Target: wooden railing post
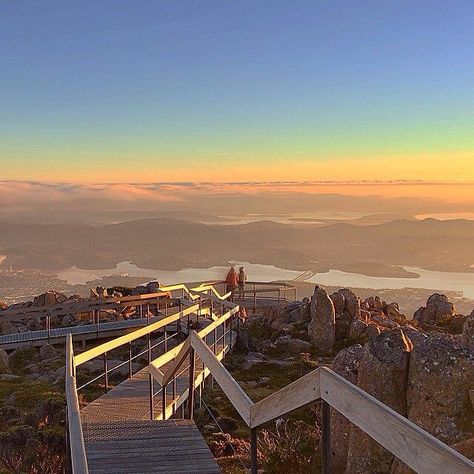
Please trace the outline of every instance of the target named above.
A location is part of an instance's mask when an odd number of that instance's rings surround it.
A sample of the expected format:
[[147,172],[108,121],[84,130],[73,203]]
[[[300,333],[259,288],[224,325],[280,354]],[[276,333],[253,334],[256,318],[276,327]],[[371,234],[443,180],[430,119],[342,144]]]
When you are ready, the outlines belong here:
[[251,467],[251,471],[250,469],[251,474],[257,474],[258,472],[258,467],[257,444],[257,429],[253,427],[250,431],[250,449]]
[[326,401],[322,400],[322,406],[321,404],[322,414],[322,474],[331,474],[331,450],[330,427],[330,405]]
[[167,389],[167,385],[165,382],[162,387],[162,419],[165,420],[166,418],[166,399]]
[[194,402],[194,389],[195,367],[195,349],[191,348],[189,356],[190,357],[189,376],[189,381],[188,404],[188,419],[193,420]]
[[149,375],[149,399],[150,419],[153,420],[155,419],[154,414],[154,403],[153,399],[154,395],[154,386],[153,377],[151,373]]

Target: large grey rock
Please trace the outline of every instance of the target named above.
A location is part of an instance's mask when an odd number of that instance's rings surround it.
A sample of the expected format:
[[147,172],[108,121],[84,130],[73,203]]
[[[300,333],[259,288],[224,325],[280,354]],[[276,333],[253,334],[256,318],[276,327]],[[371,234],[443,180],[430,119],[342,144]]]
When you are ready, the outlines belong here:
[[351,339],[357,339],[361,337],[365,332],[368,327],[368,324],[361,320],[357,319],[354,319],[350,325],[348,337]]
[[8,355],[6,351],[2,349],[0,349],[0,372],[2,372],[6,370],[9,370],[9,360]]
[[147,289],[150,294],[159,292],[160,287],[160,283],[156,281],[150,281],[146,286]]
[[324,354],[331,353],[333,349],[336,340],[335,335],[335,311],[333,303],[326,291],[318,286],[316,286],[314,293],[312,297],[310,306],[311,320],[308,327],[308,332],[311,338],[312,343],[318,351]]
[[[407,410],[405,394],[406,390],[410,353],[413,347],[411,342],[399,328],[394,330],[382,332],[379,336],[370,340],[364,347],[364,352],[360,360],[358,376],[358,386],[362,389],[399,413],[405,416]],[[346,472],[351,474],[374,473],[390,473],[394,456],[357,427],[352,426],[350,434],[348,456]]]
[[33,302],[33,306],[37,307],[46,306],[50,306],[64,302],[68,299],[67,296],[62,293],[58,292],[54,290],[51,290],[46,292],[35,297]]
[[[337,410],[331,409],[331,450],[333,457],[332,462],[332,466],[334,474],[344,473],[346,469],[351,423],[342,415]],[[354,345],[339,352],[335,358],[332,365],[332,369],[337,373],[353,384],[357,385],[358,374],[360,361],[364,352],[364,348],[360,345]]]
[[422,307],[416,311],[413,317],[416,320],[421,323],[442,325],[447,324],[456,313],[456,309],[453,303],[449,301],[448,297],[442,294],[436,293],[428,297],[426,307]]
[[41,360],[45,360],[52,359],[57,357],[57,353],[55,348],[51,345],[50,344],[46,344],[42,346],[41,346],[39,351]]
[[1,321],[0,324],[0,328],[3,335],[15,334],[19,332],[17,327],[12,323],[8,321]]
[[474,351],[474,310],[473,310],[470,315],[466,318],[464,322],[462,336],[463,334],[463,341],[466,346],[471,350]]
[[148,290],[146,286],[143,286],[141,285],[136,287],[131,291],[131,295],[134,296],[140,295],[143,294],[148,294]]
[[442,441],[449,444],[461,441],[471,432],[474,421],[474,415],[469,396],[469,390],[474,390],[474,353],[465,347],[459,345],[448,336],[431,334],[425,334],[413,330],[407,333],[413,343],[413,350],[411,356],[407,392],[406,396],[408,408],[407,412],[409,419]]

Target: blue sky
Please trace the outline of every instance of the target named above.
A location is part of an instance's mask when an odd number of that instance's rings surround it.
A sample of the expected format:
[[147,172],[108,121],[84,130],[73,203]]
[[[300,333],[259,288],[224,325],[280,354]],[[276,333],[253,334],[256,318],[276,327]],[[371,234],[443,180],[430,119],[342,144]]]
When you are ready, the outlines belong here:
[[433,164],[433,179],[443,176],[454,155],[460,164],[449,178],[461,179],[467,172],[473,180],[474,118],[474,1],[154,1],[40,1],[4,1],[0,5],[0,156],[4,177],[34,179],[84,179],[92,166],[103,180],[112,166],[116,170],[113,179],[135,178],[143,181],[148,174],[173,179],[175,175],[165,172],[167,165],[188,170],[183,178],[191,179],[207,166],[215,180],[231,174],[238,179],[237,162],[245,168],[244,180],[252,174],[280,177],[277,168],[291,172],[294,163],[303,162],[310,179],[338,174],[338,168],[354,162],[354,174],[360,173],[360,160],[378,160],[377,170],[383,168],[384,159],[392,173],[400,162],[399,179],[414,173],[413,160]]

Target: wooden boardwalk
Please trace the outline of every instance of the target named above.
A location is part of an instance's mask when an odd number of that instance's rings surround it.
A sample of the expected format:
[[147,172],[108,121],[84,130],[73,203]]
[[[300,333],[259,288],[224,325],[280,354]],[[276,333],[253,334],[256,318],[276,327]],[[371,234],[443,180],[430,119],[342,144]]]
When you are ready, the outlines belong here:
[[128,332],[160,320],[163,316],[158,317],[140,318],[108,322],[101,322],[100,325],[94,324],[88,324],[58,328],[48,330],[27,331],[19,333],[4,335],[0,335],[0,347],[5,350],[12,349],[24,346],[30,347],[43,345],[47,343],[54,344],[64,344],[67,334],[72,334],[75,341],[89,340],[110,337],[116,337],[126,332]]
[[115,473],[119,474],[168,473],[192,474],[197,473],[216,474],[221,472],[201,434],[192,420],[168,420],[164,421],[138,420],[108,421],[84,425],[84,432],[89,472],[95,474],[104,474]]
[[[83,408],[81,414],[85,446],[90,473],[103,474],[111,472],[118,473],[207,473],[211,474],[221,472],[203,438],[193,421],[181,419],[163,419],[163,397],[158,382],[154,382],[153,414],[155,419],[151,420],[150,405],[150,386],[148,368],[144,368]],[[175,396],[173,397],[171,384],[168,384],[166,399],[166,418],[176,411],[186,400],[189,387],[189,377],[188,364],[184,363],[180,374],[176,377]],[[195,370],[195,377],[199,378],[205,370],[202,362],[197,360]],[[213,343],[213,334],[209,334],[209,342]],[[173,361],[161,367],[164,371]],[[218,351],[223,351],[223,345],[218,344]],[[217,339],[222,335],[217,332]]]

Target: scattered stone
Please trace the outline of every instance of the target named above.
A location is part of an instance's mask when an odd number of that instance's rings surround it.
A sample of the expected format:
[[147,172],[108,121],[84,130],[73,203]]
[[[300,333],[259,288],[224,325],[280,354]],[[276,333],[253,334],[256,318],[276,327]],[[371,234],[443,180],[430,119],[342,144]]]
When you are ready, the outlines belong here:
[[257,352],[249,352],[247,355],[242,367],[243,370],[248,370],[252,368],[255,365],[262,362],[264,362],[268,359],[262,354]]
[[3,373],[4,374],[0,374],[0,380],[5,381],[12,381],[16,380],[21,379],[21,376],[11,374]]
[[41,360],[45,360],[52,359],[57,357],[57,353],[55,348],[51,345],[50,344],[46,344],[42,346],[41,345],[39,352]]

